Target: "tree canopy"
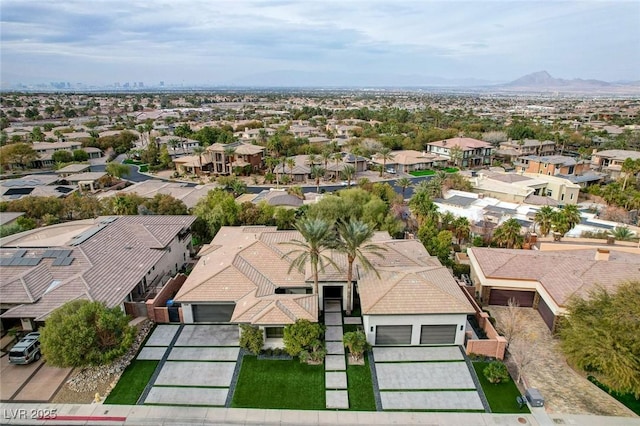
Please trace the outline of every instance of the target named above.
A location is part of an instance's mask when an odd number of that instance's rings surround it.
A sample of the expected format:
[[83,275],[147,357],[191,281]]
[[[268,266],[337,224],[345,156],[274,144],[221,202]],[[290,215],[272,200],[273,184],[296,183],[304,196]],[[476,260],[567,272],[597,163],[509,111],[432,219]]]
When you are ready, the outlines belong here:
[[78,367],[107,364],[125,353],[133,342],[135,335],[135,328],[128,325],[129,319],[119,307],[109,308],[99,302],[91,302],[84,300],[76,300],[67,303],[53,312],[47,320],[45,326],[41,330],[41,342],[42,352],[48,364],[57,367]]
[[633,281],[620,284],[614,293],[600,287],[591,293],[587,299],[574,297],[567,306],[567,315],[559,322],[559,333],[561,340],[561,347],[570,362],[580,368],[595,375],[597,379],[613,390],[623,393],[633,393],[636,398],[640,397],[640,281]]

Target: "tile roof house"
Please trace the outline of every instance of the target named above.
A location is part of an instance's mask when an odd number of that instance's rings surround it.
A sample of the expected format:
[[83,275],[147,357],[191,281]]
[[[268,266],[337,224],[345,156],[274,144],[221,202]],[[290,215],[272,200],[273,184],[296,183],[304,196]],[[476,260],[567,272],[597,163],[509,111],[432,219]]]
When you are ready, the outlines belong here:
[[407,173],[416,170],[424,170],[433,168],[437,166],[445,165],[448,160],[449,159],[435,154],[413,150],[401,150],[392,152],[393,158],[384,162],[378,154],[374,154],[371,161],[379,165],[385,165],[386,167],[402,173]]
[[[325,300],[338,299],[346,306],[346,256],[336,252],[329,253],[339,268],[328,266],[319,274],[319,295],[312,294],[313,278],[309,264],[303,272],[291,268],[292,256],[285,256],[293,247],[286,242],[302,238],[297,231],[278,231],[275,227],[246,226],[242,227],[223,227],[210,244],[202,248],[199,261],[173,300],[182,304],[184,322],[216,322],[249,323],[264,329],[266,346],[281,346],[282,327],[301,318],[316,322]],[[355,265],[354,278],[361,303],[363,322],[369,342],[373,344],[463,344],[466,315],[474,311],[448,270],[426,252],[422,244],[416,240],[392,240],[387,233],[378,232],[372,240],[385,249],[384,257],[369,256],[379,275]]]
[[52,311],[69,301],[80,299],[103,302],[109,307],[119,306],[124,307],[124,303],[143,296],[167,275],[173,276],[185,264],[191,249],[190,227],[195,220],[194,216],[149,216],[115,216],[64,223],[15,234],[0,240],[0,304],[3,322],[20,319],[24,329],[33,329],[35,322],[43,322]]
[[462,152],[462,157],[459,163],[462,167],[476,167],[491,164],[491,158],[493,154],[493,147],[490,143],[471,138],[461,137],[457,137],[444,140],[432,142],[428,143],[426,147],[429,153],[436,154],[451,160],[452,147],[458,147]]
[[557,317],[566,313],[566,305],[571,297],[587,297],[591,291],[601,286],[610,291],[614,291],[619,283],[640,277],[640,250],[609,248],[573,248],[565,250],[561,247],[547,251],[482,248],[475,247],[468,250],[471,266],[471,277],[484,304],[506,305],[509,298],[516,298],[520,306],[536,308],[550,329],[554,329]]

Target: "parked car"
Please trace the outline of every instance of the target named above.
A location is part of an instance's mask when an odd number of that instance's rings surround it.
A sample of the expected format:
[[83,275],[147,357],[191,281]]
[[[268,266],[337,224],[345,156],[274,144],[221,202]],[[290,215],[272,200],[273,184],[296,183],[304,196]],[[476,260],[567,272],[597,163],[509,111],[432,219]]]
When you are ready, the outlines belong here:
[[40,345],[40,332],[31,332],[22,338],[9,352],[9,363],[14,364],[27,364],[39,360],[41,356]]
[[387,168],[386,171],[387,173],[392,174],[396,174],[396,170],[393,168]]

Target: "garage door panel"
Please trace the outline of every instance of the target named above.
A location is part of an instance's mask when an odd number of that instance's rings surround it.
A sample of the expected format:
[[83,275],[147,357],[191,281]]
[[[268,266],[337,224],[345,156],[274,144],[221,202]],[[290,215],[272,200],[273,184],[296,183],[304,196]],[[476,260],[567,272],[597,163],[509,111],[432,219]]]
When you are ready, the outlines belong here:
[[411,344],[412,329],[411,325],[380,325],[376,327],[376,345],[406,345]]
[[421,335],[420,344],[455,344],[455,340],[457,328],[457,324],[450,324],[448,325],[423,325],[421,328]]
[[233,304],[216,304],[214,305],[198,304],[192,306],[194,322],[229,322],[231,318],[235,305]]
[[541,297],[538,304],[538,311],[544,321],[551,331],[553,331],[553,326],[555,315],[547,304]]
[[519,307],[532,307],[535,295],[534,291],[506,290],[493,288],[490,293],[489,304],[492,305],[507,306],[509,299],[513,298],[518,301]]

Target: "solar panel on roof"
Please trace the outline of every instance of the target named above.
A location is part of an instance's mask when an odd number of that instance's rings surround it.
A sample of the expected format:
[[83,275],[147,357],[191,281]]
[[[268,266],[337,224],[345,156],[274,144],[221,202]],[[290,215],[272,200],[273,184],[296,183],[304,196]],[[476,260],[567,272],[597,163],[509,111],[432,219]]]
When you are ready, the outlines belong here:
[[67,266],[71,264],[73,262],[74,258],[70,257],[64,257],[66,258],[62,258],[61,265],[63,266]]
[[9,266],[10,266],[13,259],[13,258],[6,257],[2,257],[1,259],[0,257],[0,266],[4,267]]

